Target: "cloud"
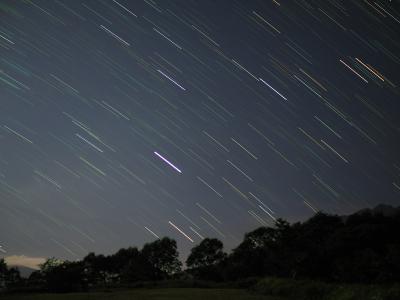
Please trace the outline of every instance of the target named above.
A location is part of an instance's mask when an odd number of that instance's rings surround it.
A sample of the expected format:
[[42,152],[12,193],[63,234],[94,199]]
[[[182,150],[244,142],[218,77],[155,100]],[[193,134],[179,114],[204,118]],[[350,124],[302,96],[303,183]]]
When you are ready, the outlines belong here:
[[30,268],[35,269],[39,269],[39,265],[45,262],[46,260],[45,258],[37,257],[29,257],[22,255],[15,255],[11,256],[5,257],[5,262],[6,262],[8,266],[21,266]]

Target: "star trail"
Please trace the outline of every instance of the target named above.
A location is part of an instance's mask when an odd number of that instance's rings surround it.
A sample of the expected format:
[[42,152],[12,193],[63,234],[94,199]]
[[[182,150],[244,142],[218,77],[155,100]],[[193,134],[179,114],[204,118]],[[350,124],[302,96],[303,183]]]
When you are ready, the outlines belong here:
[[228,250],[237,245],[245,233],[259,226],[269,226],[280,217],[291,221],[304,220],[319,211],[342,215],[381,203],[400,206],[400,99],[399,95],[400,63],[400,1],[338,0],[317,1],[249,0],[142,0],[21,1],[1,0],[0,6],[0,251],[2,256],[55,257],[78,260],[91,251],[107,254],[131,245],[139,246],[164,236],[176,239],[182,257],[205,237],[218,237]]

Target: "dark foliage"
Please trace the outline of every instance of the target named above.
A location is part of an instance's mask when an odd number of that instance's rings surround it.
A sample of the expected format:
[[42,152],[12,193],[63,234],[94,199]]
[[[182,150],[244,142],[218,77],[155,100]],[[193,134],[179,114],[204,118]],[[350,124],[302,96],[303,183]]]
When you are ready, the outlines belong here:
[[400,236],[398,232],[400,228],[400,214],[385,216],[367,211],[349,216],[345,221],[342,217],[319,213],[305,222],[290,225],[279,219],[274,228],[259,228],[245,235],[244,241],[230,254],[227,263],[227,279],[235,279],[253,276],[274,276],[299,279],[316,279],[334,282],[359,283],[383,283],[398,282],[400,278]]
[[5,259],[0,259],[0,292],[1,290],[17,288],[21,285],[21,279],[19,270],[16,268],[8,268],[4,260]]
[[188,272],[194,275],[194,277],[199,279],[206,280],[210,280],[219,281],[223,279],[221,275],[220,269],[224,267],[222,264],[227,255],[223,251],[223,243],[217,239],[206,238],[197,246],[192,249],[190,254],[185,264],[189,267]]
[[152,276],[148,279],[156,280],[165,279],[174,274],[180,271],[181,267],[181,263],[178,258],[178,253],[177,248],[176,241],[166,237],[162,238],[164,239],[154,241],[154,242],[145,244],[142,249],[141,254],[143,258],[143,261],[147,263],[147,267],[149,270],[148,276]]
[[41,270],[42,278],[48,290],[52,292],[64,292],[81,291],[86,290],[87,284],[87,280],[84,273],[84,265],[83,261],[75,262],[64,261],[64,262],[59,261],[53,258],[51,258],[41,265]]
[[[234,282],[244,286],[260,277],[276,277],[300,280],[315,280],[340,283],[385,284],[400,282],[400,210],[387,214],[388,208],[377,211],[365,210],[347,217],[333,216],[322,213],[318,213],[305,222],[291,224],[279,218],[273,227],[261,227],[245,235],[243,241],[228,255],[223,252],[223,244],[220,240],[207,238],[193,248],[186,262],[188,269],[182,273],[175,240],[165,238],[146,244],[140,250],[135,247],[126,248],[108,256],[89,253],[83,260],[74,262],[60,261],[53,258],[49,259],[41,266],[41,270],[31,274],[26,285],[30,287],[39,287],[55,292],[82,291],[92,287],[109,287],[119,285],[142,285],[147,282],[156,285],[155,281],[172,282],[211,282]],[[0,259],[0,288],[11,288],[21,282],[18,269],[8,269],[4,261]],[[315,286],[311,283],[308,288],[317,294],[324,293],[325,286]],[[284,284],[278,289],[284,289]],[[272,283],[265,287],[270,288]]]
[[125,249],[121,249],[113,255],[106,256],[101,254],[90,253],[80,261],[73,262],[67,261],[61,261],[53,258],[49,259],[41,266],[41,270],[36,272],[32,273],[29,279],[30,286],[36,285],[52,292],[62,292],[83,291],[91,287],[103,287],[114,286],[119,284],[168,279],[181,270],[181,263],[178,259],[178,255],[176,241],[168,238],[164,238],[144,245],[141,251],[134,247]]

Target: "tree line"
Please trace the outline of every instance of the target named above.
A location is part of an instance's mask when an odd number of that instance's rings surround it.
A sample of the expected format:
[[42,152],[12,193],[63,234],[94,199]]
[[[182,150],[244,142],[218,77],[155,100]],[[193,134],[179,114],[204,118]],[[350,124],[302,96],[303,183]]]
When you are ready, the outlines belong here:
[[90,253],[78,261],[63,261],[52,258],[47,260],[38,271],[33,272],[27,280],[20,279],[17,269],[7,267],[4,260],[0,260],[0,287],[30,286],[54,292],[81,291],[100,286],[115,286],[140,282],[154,282],[164,280],[202,280],[218,282],[236,282],[247,278],[276,277],[299,279],[312,279],[330,282],[349,283],[391,283],[400,281],[400,215],[399,211],[389,216],[368,210],[344,217],[319,212],[306,221],[291,224],[279,218],[272,227],[260,227],[246,234],[242,242],[229,253],[224,252],[222,241],[214,238],[206,238],[192,249],[186,261],[186,269],[182,270],[182,264],[178,258],[176,241],[167,237],[145,244],[140,250],[136,247],[123,248],[111,255]]

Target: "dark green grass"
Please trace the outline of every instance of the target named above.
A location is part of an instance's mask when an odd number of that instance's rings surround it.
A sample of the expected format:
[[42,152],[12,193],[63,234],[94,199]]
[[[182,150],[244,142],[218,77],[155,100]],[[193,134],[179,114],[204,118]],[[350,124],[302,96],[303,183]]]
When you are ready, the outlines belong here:
[[260,280],[254,285],[249,288],[253,291],[258,294],[285,297],[289,299],[304,300],[400,300],[400,284],[382,285],[368,285],[346,284],[331,284],[317,281],[307,280],[295,280],[279,278],[265,278]]
[[267,296],[255,295],[240,289],[207,289],[185,288],[170,288],[168,289],[137,289],[122,291],[115,291],[99,293],[82,293],[60,294],[40,294],[18,295],[11,295],[0,297],[3,300],[143,300],[209,300],[283,300],[280,298]]

